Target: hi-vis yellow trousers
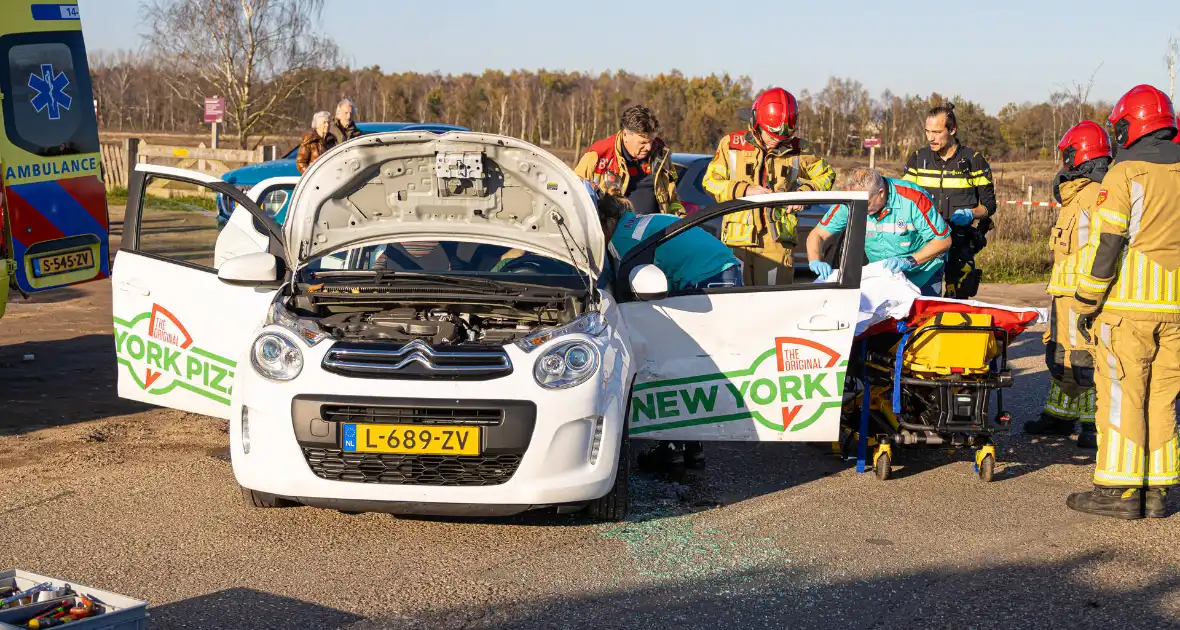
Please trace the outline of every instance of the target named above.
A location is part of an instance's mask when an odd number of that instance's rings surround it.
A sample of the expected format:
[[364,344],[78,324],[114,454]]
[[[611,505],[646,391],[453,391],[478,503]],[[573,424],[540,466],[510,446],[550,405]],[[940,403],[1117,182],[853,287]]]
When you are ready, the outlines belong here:
[[775,286],[792,284],[794,278],[793,249],[772,238],[768,230],[762,230],[762,234],[756,237],[761,241],[760,245],[732,247],[734,254],[743,264],[743,282],[745,286]]
[[1045,413],[1064,420],[1076,420],[1086,423],[1095,423],[1096,406],[1095,393],[1093,389],[1086,389],[1076,396],[1071,396],[1063,391],[1056,380],[1050,379],[1049,393],[1043,408]]
[[1180,482],[1180,445],[1177,438],[1176,399],[1180,392],[1180,324],[1127,319],[1111,313],[1101,313],[1092,332],[1096,335],[1095,378],[1097,401],[1096,423],[1099,434],[1097,461],[1094,479],[1095,485],[1112,487],[1171,486]]

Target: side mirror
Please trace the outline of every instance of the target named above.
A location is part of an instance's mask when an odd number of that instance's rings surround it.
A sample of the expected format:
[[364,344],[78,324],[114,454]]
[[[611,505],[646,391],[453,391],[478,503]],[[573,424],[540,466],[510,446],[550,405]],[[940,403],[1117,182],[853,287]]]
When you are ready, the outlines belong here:
[[276,282],[280,281],[278,260],[274,255],[264,252],[255,252],[228,259],[218,270],[218,276],[221,281],[231,284],[251,284],[256,285]]
[[633,268],[629,275],[629,281],[632,292],[639,300],[652,300],[661,299],[668,294],[668,281],[663,271],[653,264],[643,264]]

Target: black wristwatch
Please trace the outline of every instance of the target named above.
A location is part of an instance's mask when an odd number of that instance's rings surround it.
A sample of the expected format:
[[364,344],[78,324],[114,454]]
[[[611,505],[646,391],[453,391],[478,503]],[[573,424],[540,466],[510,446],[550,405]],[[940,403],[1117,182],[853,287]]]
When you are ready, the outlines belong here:
[[906,260],[910,263],[911,267],[912,268],[917,266],[918,264],[916,260],[912,255],[908,255],[907,257],[906,255]]

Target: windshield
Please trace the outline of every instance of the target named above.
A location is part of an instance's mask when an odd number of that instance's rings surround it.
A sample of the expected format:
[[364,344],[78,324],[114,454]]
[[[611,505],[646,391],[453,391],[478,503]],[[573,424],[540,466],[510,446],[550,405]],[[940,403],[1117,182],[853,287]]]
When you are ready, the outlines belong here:
[[308,271],[334,270],[411,272],[463,276],[478,276],[525,283],[559,286],[581,286],[583,276],[569,263],[522,250],[497,245],[448,241],[406,241],[356,248],[320,258],[307,266]]

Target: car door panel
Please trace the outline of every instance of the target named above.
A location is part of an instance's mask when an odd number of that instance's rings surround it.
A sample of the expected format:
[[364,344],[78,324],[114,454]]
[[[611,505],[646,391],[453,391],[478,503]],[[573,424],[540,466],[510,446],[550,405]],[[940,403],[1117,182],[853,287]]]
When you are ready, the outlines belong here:
[[144,192],[149,178],[159,178],[228,195],[251,213],[258,213],[272,243],[269,249],[281,258],[283,252],[275,224],[243,194],[202,174],[140,164],[130,184],[124,243],[114,260],[112,271],[113,320],[119,397],[221,418],[229,418],[233,382],[237,370],[250,369],[246,358],[252,334],[261,325],[278,288],[230,285],[219,280],[213,260],[214,239],[216,214],[205,217],[198,211],[147,210],[151,202]]
[[[836,441],[843,390],[860,301],[858,266],[836,283],[811,284],[804,282],[786,287],[750,287],[716,290],[649,301],[635,300],[625,290],[620,306],[637,359],[637,375],[632,392],[629,431],[632,437],[677,440],[797,441]],[[851,221],[847,241],[863,243],[863,218],[858,225],[854,217]],[[615,281],[621,285],[637,259],[629,253]],[[685,220],[667,229],[691,223],[702,218]]]

